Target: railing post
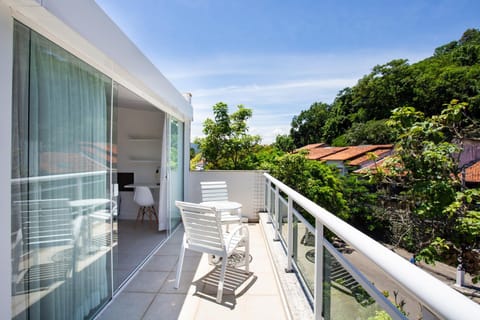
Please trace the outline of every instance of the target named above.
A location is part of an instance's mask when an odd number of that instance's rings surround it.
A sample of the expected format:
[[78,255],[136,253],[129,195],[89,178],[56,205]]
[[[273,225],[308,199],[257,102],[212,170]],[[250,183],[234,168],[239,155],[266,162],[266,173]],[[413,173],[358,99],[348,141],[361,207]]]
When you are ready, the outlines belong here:
[[271,211],[272,207],[271,206],[271,184],[270,180],[266,179],[267,197],[267,211],[269,215],[270,220],[271,218],[272,213]]
[[274,234],[274,241],[279,241],[280,239],[279,235],[281,226],[280,220],[279,203],[279,189],[277,185],[275,185],[275,204],[274,202],[275,208],[275,225],[274,223],[275,231],[276,231]]
[[318,218],[315,221],[315,271],[314,294],[314,318],[317,320],[321,320],[322,316],[323,292],[323,233],[323,225]]
[[287,250],[287,265],[286,272],[292,272],[293,270],[292,266],[293,252],[293,201],[289,196],[288,201],[288,207],[287,220],[288,218],[287,225],[288,231]]

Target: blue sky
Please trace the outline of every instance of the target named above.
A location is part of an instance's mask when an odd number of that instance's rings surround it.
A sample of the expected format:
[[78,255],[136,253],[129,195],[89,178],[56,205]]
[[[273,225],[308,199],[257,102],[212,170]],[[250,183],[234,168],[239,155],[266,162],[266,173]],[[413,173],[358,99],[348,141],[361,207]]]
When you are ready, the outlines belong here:
[[213,117],[212,106],[219,101],[227,103],[232,113],[240,103],[253,110],[253,116],[249,123],[250,133],[261,135],[264,144],[273,142],[277,134],[288,134],[292,117],[309,108],[313,102],[332,102],[339,90],[353,85],[376,65],[385,63],[393,59],[404,58],[412,63],[432,55],[435,48],[454,40],[458,40],[467,28],[480,28],[480,1],[476,0],[357,0],[291,0],[97,0],[97,2],[158,68],[181,92],[193,93],[194,121],[192,125],[192,138],[202,135],[202,124],[206,117]]

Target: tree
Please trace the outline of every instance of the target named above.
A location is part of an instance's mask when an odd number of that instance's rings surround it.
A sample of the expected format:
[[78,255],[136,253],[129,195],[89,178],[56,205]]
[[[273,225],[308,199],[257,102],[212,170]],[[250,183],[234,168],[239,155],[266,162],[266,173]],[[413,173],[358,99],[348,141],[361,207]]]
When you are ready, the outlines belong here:
[[342,194],[342,182],[339,174],[337,170],[321,162],[307,159],[304,153],[296,153],[294,154],[287,154],[278,158],[276,162],[271,165],[269,169],[273,176],[280,180],[287,185],[314,202],[345,220],[349,219],[349,213],[347,203]]
[[288,135],[277,135],[275,140],[274,145],[276,148],[285,152],[292,152],[295,148],[294,142],[292,137]]
[[292,137],[295,147],[298,148],[308,144],[321,142],[323,138],[322,129],[328,116],[329,110],[329,106],[324,103],[318,103],[316,102],[311,105],[309,109],[301,111],[300,115],[293,117],[291,124],[290,136]]
[[[480,29],[467,29],[458,41],[453,41],[437,48],[432,56],[410,65],[406,59],[395,59],[383,64],[377,65],[372,68],[372,72],[364,76],[352,87],[341,90],[331,105],[316,102],[307,110],[303,111],[292,119],[290,134],[297,148],[311,143],[322,142],[338,145],[348,144],[352,137],[344,136],[355,124],[366,124],[370,121],[388,119],[392,110],[406,105],[411,106],[429,116],[438,114],[442,111],[444,102],[454,99],[467,102],[469,106],[469,110],[475,118],[480,118]],[[357,125],[353,130],[359,129]]]
[[364,123],[354,123],[350,129],[348,129],[344,136],[345,136],[346,144],[349,145],[378,144],[388,144],[392,143],[396,139],[391,127],[386,124],[386,120],[371,120]]
[[463,261],[467,271],[473,274],[479,271],[478,257],[472,250],[479,247],[480,227],[480,213],[477,208],[480,203],[480,191],[476,189],[465,189],[461,180],[462,176],[458,164],[458,157],[461,147],[453,142],[463,139],[464,128],[469,128],[468,122],[474,121],[467,115],[467,104],[453,100],[439,115],[430,117],[412,107],[404,107],[395,109],[388,123],[398,134],[398,140],[396,144],[396,155],[382,167],[378,166],[372,176],[382,187],[380,195],[386,197],[392,216],[399,218],[393,223],[400,224],[399,243],[409,249],[419,253],[418,258],[430,262],[441,257],[452,263],[457,257]]
[[213,106],[214,119],[207,118],[204,123],[203,133],[207,136],[203,138],[197,138],[195,142],[199,144],[204,159],[206,163],[205,169],[252,169],[256,166],[252,161],[251,155],[260,141],[259,135],[249,135],[248,132],[247,120],[252,117],[252,110],[244,107],[243,105],[238,105],[236,111],[230,115],[228,113],[228,105],[222,102],[220,102]]

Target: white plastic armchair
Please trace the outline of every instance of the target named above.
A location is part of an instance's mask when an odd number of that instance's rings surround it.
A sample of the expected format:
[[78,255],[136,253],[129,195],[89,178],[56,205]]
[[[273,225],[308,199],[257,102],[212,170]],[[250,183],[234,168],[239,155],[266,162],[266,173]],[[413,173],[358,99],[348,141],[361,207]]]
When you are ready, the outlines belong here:
[[202,202],[219,201],[227,201],[229,200],[227,184],[226,181],[204,181],[200,182],[201,188]]
[[202,203],[208,203],[208,206],[212,205],[221,211],[222,223],[227,224],[227,232],[228,230],[228,224],[241,223],[241,210],[242,204],[235,202],[229,200],[229,196],[228,189],[226,181],[204,181],[200,183],[201,187]]
[[224,234],[222,230],[220,213],[214,208],[186,202],[176,201],[176,205],[180,210],[185,230],[179,260],[177,267],[176,276],[175,288],[179,288],[182,267],[186,249],[209,254],[222,258],[221,270],[217,293],[216,301],[221,304],[223,293],[223,288],[228,256],[229,257],[237,247],[245,247],[245,272],[249,273],[249,237],[248,228],[244,225],[240,225],[231,232]]

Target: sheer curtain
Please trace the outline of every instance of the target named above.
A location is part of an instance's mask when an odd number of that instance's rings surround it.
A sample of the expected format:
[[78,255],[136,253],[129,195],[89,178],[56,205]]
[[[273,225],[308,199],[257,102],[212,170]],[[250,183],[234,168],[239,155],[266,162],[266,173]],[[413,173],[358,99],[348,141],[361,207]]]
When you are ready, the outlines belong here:
[[18,319],[88,319],[111,295],[111,214],[109,182],[111,165],[109,154],[111,140],[109,122],[112,81],[53,43],[19,23],[15,23],[14,100],[13,110],[12,173],[12,256],[13,316]]

